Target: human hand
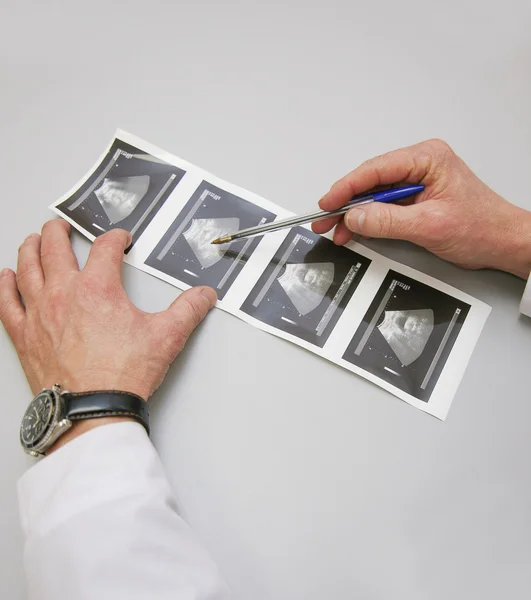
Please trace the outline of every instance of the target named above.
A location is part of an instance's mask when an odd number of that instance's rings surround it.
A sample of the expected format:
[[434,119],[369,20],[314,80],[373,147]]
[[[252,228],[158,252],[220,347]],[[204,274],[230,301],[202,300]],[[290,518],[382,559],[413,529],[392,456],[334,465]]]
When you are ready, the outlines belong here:
[[122,284],[121,269],[123,254],[132,238],[125,230],[114,229],[95,239],[85,268],[80,272],[69,238],[70,225],[63,220],[51,220],[44,225],[41,236],[32,233],[19,248],[17,274],[6,268],[0,274],[0,318],[13,342],[33,393],[59,382],[64,390],[82,392],[92,390],[115,389],[134,393],[147,400],[162,381],[169,367],[193,331],[216,301],[215,291],[207,287],[193,288],[183,293],[163,312],[150,314],[137,309],[128,298]]
[[347,243],[355,232],[367,237],[403,239],[424,247],[443,259],[469,269],[490,268],[504,270],[522,278],[528,278],[531,268],[531,213],[509,203],[483,183],[452,150],[446,143],[440,140],[429,140],[369,160],[335,183],[319,203],[322,210],[332,210],[343,206],[354,196],[376,187],[404,183],[425,184],[425,190],[414,198],[414,203],[406,206],[394,204],[374,203],[352,209],[342,218],[338,217],[315,223],[311,226],[316,233],[328,232],[335,224],[334,242],[339,245]]

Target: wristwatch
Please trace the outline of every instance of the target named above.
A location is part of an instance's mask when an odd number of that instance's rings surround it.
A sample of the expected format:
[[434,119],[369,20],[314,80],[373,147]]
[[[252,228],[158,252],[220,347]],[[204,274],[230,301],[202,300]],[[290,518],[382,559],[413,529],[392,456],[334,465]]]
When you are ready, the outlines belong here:
[[134,419],[143,425],[149,435],[149,411],[147,403],[143,398],[132,393],[114,390],[93,391],[72,393],[68,392],[62,392],[60,384],[56,384],[50,389],[45,388],[37,394],[28,407],[23,417],[20,430],[20,438],[21,444],[26,453],[36,457],[44,455],[56,440],[72,426],[72,422],[78,420],[112,416],[126,416]]

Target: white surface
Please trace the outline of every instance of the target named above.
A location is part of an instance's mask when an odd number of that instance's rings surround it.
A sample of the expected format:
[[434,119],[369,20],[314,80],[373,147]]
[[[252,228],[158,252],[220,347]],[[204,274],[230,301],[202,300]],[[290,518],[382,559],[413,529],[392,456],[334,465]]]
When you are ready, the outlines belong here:
[[[52,215],[46,207],[78,180],[119,125],[297,213],[305,212],[335,179],[374,154],[434,136],[445,138],[489,185],[517,204],[531,208],[526,174],[531,163],[531,7],[527,0],[500,3],[454,0],[436,5],[416,0],[401,2],[211,2],[40,2],[3,3],[0,18],[0,114],[3,216],[0,240],[2,265],[15,267],[17,244]],[[524,598],[531,594],[531,401],[528,386],[531,321],[517,313],[525,283],[503,273],[462,271],[403,243],[370,242],[369,247],[435,276],[494,307],[445,423],[414,410],[375,386],[292,345],[283,343],[220,312],[212,313],[175,364],[153,404],[154,438],[176,491],[182,515],[199,532],[239,600],[308,600],[360,598],[422,600]],[[30,394],[8,339],[0,337],[5,409],[0,424],[2,508],[0,515],[2,597],[23,598],[21,539],[16,514],[15,483],[28,462],[17,447],[18,425]],[[176,294],[173,287],[125,266],[126,286],[136,304],[149,311],[165,307]],[[75,248],[83,261],[89,244],[75,235]]]
[[[355,242],[348,244],[349,249],[371,260],[369,267],[322,348],[301,338],[260,321],[240,309],[268,265],[277,253],[291,230],[286,229],[263,238],[224,297],[217,302],[217,307],[230,313],[262,330],[292,342],[375,383],[405,401],[419,409],[444,420],[490,311],[491,307],[467,294],[440,281],[367,249]],[[428,403],[358,366],[342,358],[353,336],[391,269],[469,304],[470,309],[434,388]],[[238,186],[223,180],[127,132],[118,131],[107,147],[109,152],[115,141],[122,141],[186,171],[182,181],[170,195],[125,258],[125,262],[157,277],[183,290],[192,287],[164,271],[145,264],[146,258],[151,255],[178,216],[190,210],[188,203],[193,194],[204,181],[255,205],[270,211],[282,219],[290,215],[287,210]],[[72,190],[49,207],[64,218],[92,241],[96,237],[70,214],[58,207],[72,196]],[[77,183],[76,192],[90,178],[101,160]],[[207,233],[206,244],[222,233]],[[223,234],[239,230],[237,224],[224,230]],[[310,230],[310,224],[303,226]]]
[[[228,600],[228,590],[212,560],[195,534],[177,514],[174,496],[158,456],[142,425],[135,423],[119,423],[98,428],[66,445],[26,472],[19,482],[19,507],[25,540],[24,553],[28,597],[32,600],[85,600],[92,597],[101,600],[144,600],[151,597],[160,600],[184,600],[188,598],[207,600]],[[62,567],[58,578],[56,568],[58,564]]]
[[525,288],[520,305],[520,310],[523,314],[531,317],[531,274]]

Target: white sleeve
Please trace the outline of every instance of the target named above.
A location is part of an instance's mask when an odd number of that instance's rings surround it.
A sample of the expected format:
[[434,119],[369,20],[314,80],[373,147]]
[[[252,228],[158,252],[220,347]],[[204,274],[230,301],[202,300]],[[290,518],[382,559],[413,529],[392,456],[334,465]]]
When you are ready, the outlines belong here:
[[174,498],[157,454],[142,426],[136,423],[123,422],[98,427],[69,442],[33,467],[18,482],[20,515],[25,538],[24,559],[29,599],[50,600],[146,600],[219,600],[228,598],[228,591],[211,559],[191,530],[178,515]]
[[531,317],[531,273],[530,275],[521,301],[520,308],[520,312],[525,315]]

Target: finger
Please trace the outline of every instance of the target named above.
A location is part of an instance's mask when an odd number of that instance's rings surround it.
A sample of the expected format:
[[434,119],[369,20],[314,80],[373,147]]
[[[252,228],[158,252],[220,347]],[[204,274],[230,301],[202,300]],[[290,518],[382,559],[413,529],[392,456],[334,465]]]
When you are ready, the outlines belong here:
[[158,318],[162,320],[165,333],[165,341],[170,344],[171,361],[178,353],[184,346],[189,337],[195,329],[211,309],[215,306],[217,298],[216,293],[212,288],[206,287],[195,287],[186,291],[176,298],[167,310],[158,314]]
[[19,292],[17,286],[15,273],[9,269],[5,269],[0,272],[0,319],[3,325],[18,351],[19,350],[21,327],[25,317],[25,310],[20,298]]
[[73,251],[69,236],[71,228],[69,223],[61,219],[53,219],[44,224],[41,235],[41,250],[40,248],[42,267],[45,278],[56,276],[79,270],[77,259]]
[[345,225],[351,232],[370,237],[407,240],[422,245],[423,235],[423,219],[426,208],[421,204],[405,206],[376,202],[349,211],[345,217]]
[[44,284],[44,276],[41,263],[40,255],[41,237],[37,234],[30,234],[19,248],[16,281],[19,290],[25,303],[31,303],[35,297],[40,291]]
[[347,227],[343,219],[335,228],[333,240],[335,244],[340,246],[345,244],[352,240],[352,233]]
[[439,146],[445,144],[436,140],[421,143],[410,147],[401,149],[370,159],[334,184],[326,195],[320,200],[319,205],[323,210],[331,210],[341,207],[355,196],[379,186],[386,186],[400,182],[421,183],[428,175],[435,155],[443,149]]
[[125,249],[131,244],[131,234],[125,230],[119,229],[113,229],[98,237],[93,244],[85,267],[84,272],[97,275],[102,281],[113,282],[121,281],[121,268]]
[[315,233],[320,234],[326,233],[332,229],[342,218],[341,216],[336,216],[338,217],[334,217],[320,221],[312,223],[312,229]]

